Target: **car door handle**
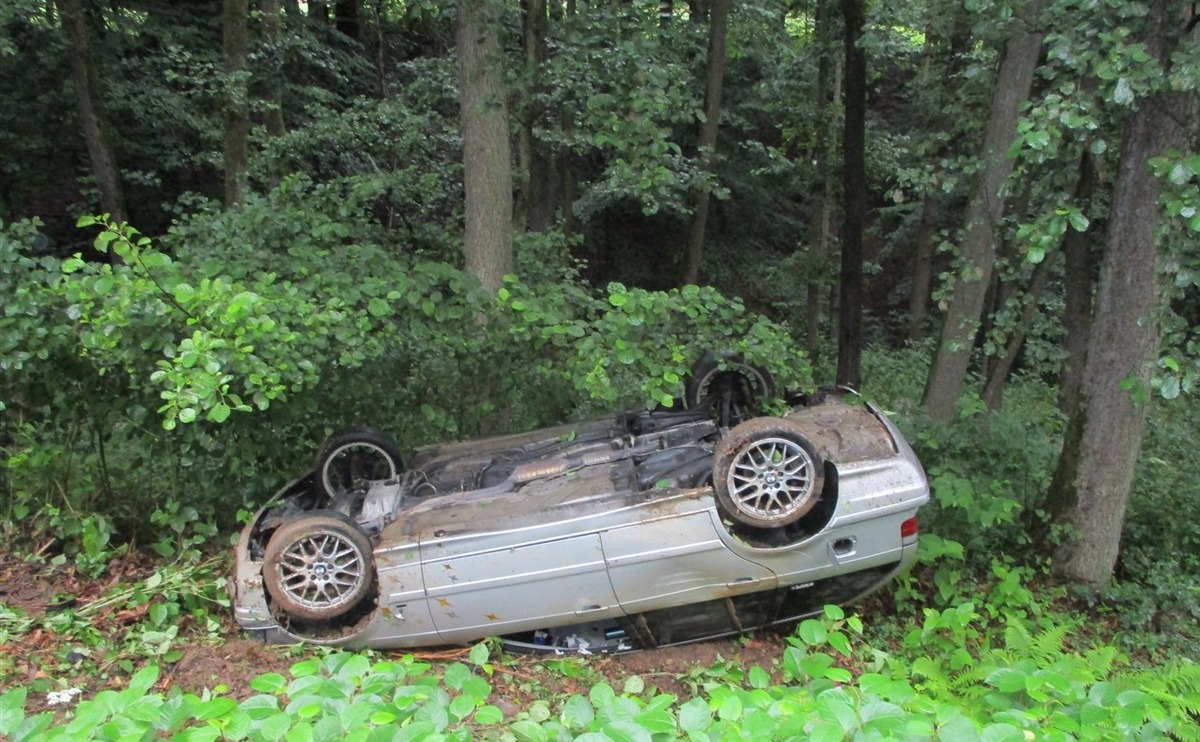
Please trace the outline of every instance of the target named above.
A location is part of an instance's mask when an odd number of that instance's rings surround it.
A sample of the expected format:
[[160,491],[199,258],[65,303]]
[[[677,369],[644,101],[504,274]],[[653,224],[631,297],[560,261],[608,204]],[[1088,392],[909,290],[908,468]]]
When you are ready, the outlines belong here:
[[589,604],[591,605],[584,606],[576,610],[575,612],[577,615],[587,613],[603,610],[604,606],[597,604]]
[[760,578],[750,577],[739,577],[733,581],[725,583],[727,587],[731,588],[744,586],[758,582]]

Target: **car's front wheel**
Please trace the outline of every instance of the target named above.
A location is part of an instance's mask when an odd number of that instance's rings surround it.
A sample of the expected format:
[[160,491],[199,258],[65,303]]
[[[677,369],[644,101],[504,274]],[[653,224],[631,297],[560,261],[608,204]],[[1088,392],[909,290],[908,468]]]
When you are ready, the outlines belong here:
[[725,514],[742,524],[762,528],[780,528],[795,522],[811,511],[820,498],[824,484],[824,461],[820,454],[798,426],[781,418],[761,417],[740,423],[719,441],[713,463],[713,482],[718,505]]
[[353,521],[334,511],[314,511],[283,523],[271,537],[265,550],[263,572],[264,586],[277,607],[290,617],[308,621],[327,621],[338,618],[351,611],[370,595],[374,582],[371,540]]

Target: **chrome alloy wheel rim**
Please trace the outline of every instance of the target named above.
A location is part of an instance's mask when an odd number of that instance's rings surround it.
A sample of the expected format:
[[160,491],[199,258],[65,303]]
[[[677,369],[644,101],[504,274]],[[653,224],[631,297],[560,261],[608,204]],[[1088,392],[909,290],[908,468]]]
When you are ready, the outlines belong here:
[[365,557],[352,543],[335,533],[319,532],[300,538],[280,555],[279,562],[282,587],[294,601],[309,608],[326,609],[338,606],[352,599],[365,576],[364,571]]
[[814,483],[814,461],[805,449],[793,441],[783,438],[773,437],[757,441],[738,455],[729,470],[727,481],[729,494],[737,508],[747,514],[766,521],[782,520],[809,501]]

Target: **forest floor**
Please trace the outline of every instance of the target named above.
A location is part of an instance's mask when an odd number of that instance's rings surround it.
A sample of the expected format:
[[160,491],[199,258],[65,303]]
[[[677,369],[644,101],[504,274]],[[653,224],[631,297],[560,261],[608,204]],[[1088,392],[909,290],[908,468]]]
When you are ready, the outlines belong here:
[[[228,610],[217,607],[212,616],[221,622],[218,631],[204,630],[194,618],[184,614],[177,623],[178,633],[168,645],[147,644],[145,637],[149,601],[134,605],[117,603],[97,611],[84,610],[126,582],[135,582],[156,569],[156,561],[142,554],[114,561],[100,578],[88,579],[70,565],[60,566],[0,553],[0,692],[20,685],[30,688],[26,711],[32,713],[51,708],[55,692],[78,688],[74,703],[107,688],[122,689],[133,672],[156,661],[161,669],[156,690],[164,692],[174,688],[198,694],[207,689],[225,692],[237,700],[254,694],[249,681],[270,671],[286,674],[290,665],[323,650],[296,646],[269,646],[242,633]],[[647,687],[688,700],[709,673],[739,673],[757,664],[777,679],[785,642],[784,634],[764,632],[750,636],[608,656],[572,656],[569,663],[558,657],[511,655],[492,657],[492,702],[510,715],[537,699],[563,698],[573,693],[585,693],[597,682],[606,681],[619,692],[628,677],[638,675]],[[465,661],[470,648],[450,647],[425,651],[373,653],[380,659],[407,654],[435,664]]]

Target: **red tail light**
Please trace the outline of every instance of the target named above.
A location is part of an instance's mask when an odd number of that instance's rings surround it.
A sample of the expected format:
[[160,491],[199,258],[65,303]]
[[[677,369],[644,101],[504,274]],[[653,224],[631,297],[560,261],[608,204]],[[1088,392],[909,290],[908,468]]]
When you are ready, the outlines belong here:
[[917,535],[919,531],[918,519],[914,517],[904,521],[901,525],[900,530],[902,538],[909,538]]

